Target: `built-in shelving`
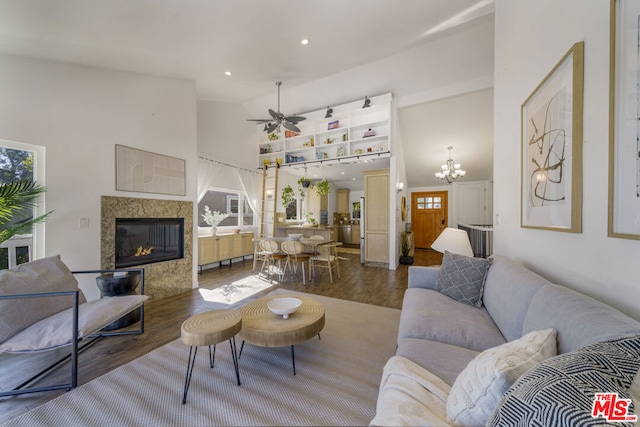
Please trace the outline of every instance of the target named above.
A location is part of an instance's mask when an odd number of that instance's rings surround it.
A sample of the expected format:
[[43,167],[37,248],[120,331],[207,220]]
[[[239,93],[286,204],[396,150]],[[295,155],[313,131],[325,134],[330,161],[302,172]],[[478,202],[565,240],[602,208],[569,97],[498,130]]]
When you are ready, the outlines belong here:
[[371,107],[362,109],[362,100],[332,107],[335,113],[329,118],[325,118],[326,110],[319,110],[303,114],[307,119],[297,125],[301,132],[297,134],[287,133],[283,127],[280,133],[276,133],[277,139],[270,139],[262,124],[257,126],[258,140],[258,166],[279,164],[293,166],[314,162],[371,155],[390,155],[390,139],[391,93],[371,98]]

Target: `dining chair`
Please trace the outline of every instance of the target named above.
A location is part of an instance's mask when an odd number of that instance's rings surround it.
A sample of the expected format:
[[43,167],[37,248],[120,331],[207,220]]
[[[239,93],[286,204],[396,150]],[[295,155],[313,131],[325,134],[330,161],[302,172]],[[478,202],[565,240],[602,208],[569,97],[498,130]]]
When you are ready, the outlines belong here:
[[302,265],[302,271],[303,285],[306,284],[305,262],[310,262],[311,256],[308,254],[303,252],[304,246],[298,241],[284,241],[281,246],[283,252],[288,256],[281,276],[283,279],[288,267],[293,276],[297,271],[298,264]]
[[[266,265],[267,274],[271,273],[271,266],[274,265],[276,260],[278,263],[278,267],[281,271],[281,260],[286,258],[286,254],[280,251],[278,243],[274,240],[268,239],[263,239],[259,241],[259,245],[264,258],[260,273],[264,270]],[[278,275],[280,278],[281,274],[279,271]]]
[[311,257],[310,264],[310,278],[316,267],[328,269],[331,283],[333,283],[333,270],[335,269],[337,273],[337,277],[340,278],[339,259],[337,251],[337,244],[333,242],[317,246],[318,252],[317,254]]

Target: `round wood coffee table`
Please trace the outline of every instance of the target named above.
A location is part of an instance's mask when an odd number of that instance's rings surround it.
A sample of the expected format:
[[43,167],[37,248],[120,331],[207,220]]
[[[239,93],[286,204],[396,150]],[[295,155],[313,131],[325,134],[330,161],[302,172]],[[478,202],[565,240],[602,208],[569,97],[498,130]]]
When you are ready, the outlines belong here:
[[[258,299],[246,305],[239,310],[242,316],[242,327],[239,336],[243,341],[240,351],[241,356],[245,341],[256,346],[267,347],[276,347],[291,346],[293,372],[295,376],[295,360],[294,345],[308,340],[319,334],[325,325],[325,315],[324,306],[316,300],[305,296],[291,295],[279,295],[277,296],[269,296]],[[289,315],[288,320],[271,312],[267,306],[268,302],[276,298],[287,298],[299,298],[303,302],[295,313]]]
[[[190,346],[190,350],[184,389],[182,404],[185,404],[197,353],[198,346],[209,346],[209,356],[210,368],[213,368],[215,355],[215,345],[229,339],[236,377],[238,385],[240,385],[239,367],[237,351],[235,341],[235,335],[240,331],[242,324],[242,318],[239,312],[233,310],[223,309],[217,310],[207,311],[191,317],[183,322],[181,326],[181,339],[184,344]],[[210,350],[213,344],[213,352]]]

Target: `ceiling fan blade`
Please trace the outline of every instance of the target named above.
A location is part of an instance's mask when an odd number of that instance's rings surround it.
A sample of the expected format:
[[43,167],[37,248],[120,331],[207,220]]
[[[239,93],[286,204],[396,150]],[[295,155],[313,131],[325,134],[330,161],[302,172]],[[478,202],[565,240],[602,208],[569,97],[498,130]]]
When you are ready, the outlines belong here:
[[273,119],[277,120],[279,116],[279,113],[277,113],[273,110],[272,109],[268,109],[269,114],[271,115]]
[[263,123],[269,122],[272,119],[247,119],[247,121],[253,121]]
[[298,122],[306,120],[306,117],[300,116],[288,116],[290,117],[286,117],[283,119],[294,124],[297,124]]
[[267,133],[272,133],[278,126],[278,124],[276,123],[271,123],[266,130]]
[[286,129],[296,132],[300,133],[301,132],[299,128],[295,126],[295,124],[284,121],[282,124]]

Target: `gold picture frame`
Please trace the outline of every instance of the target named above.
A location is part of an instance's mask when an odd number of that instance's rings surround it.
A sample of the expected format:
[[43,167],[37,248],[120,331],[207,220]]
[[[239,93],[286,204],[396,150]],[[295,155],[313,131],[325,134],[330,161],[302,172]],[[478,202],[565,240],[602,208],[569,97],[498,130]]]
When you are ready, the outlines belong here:
[[610,0],[610,51],[609,136],[609,170],[608,237],[640,240],[640,125],[639,121],[640,111],[640,92],[637,85],[640,84],[640,68],[638,64],[640,43],[638,37],[640,33],[640,5],[637,1],[621,0]]
[[571,48],[547,75],[521,106],[521,227],[575,233],[582,233],[582,146],[584,67],[584,42],[577,42]]

